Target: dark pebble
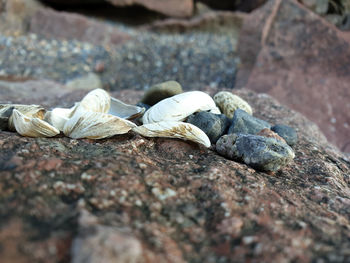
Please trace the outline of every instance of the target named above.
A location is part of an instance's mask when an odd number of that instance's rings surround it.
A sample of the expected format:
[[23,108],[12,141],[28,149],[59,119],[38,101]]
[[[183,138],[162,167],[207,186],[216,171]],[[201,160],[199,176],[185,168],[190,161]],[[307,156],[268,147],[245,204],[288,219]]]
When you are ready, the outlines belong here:
[[288,145],[292,146],[296,144],[298,139],[297,132],[291,127],[286,125],[278,124],[274,126],[270,129],[276,133],[286,141]]
[[148,104],[152,106],[162,100],[173,96],[179,94],[183,92],[183,90],[181,86],[178,82],[174,81],[165,81],[167,82],[160,83],[153,86],[145,92],[144,96],[141,101],[142,102]]
[[12,114],[14,107],[9,107],[8,109],[2,112],[1,111],[0,118],[0,130],[5,131],[3,130],[8,130],[8,121],[10,117]]
[[262,129],[266,128],[270,129],[271,125],[267,122],[263,120],[254,117],[249,114],[243,110],[239,109],[237,109],[234,114],[232,121],[232,123],[228,131],[228,134],[238,133],[247,134],[256,134],[262,130]]
[[201,112],[195,113],[189,116],[187,120],[187,122],[192,124],[196,126],[206,133],[212,143],[215,144],[220,137],[224,134],[225,134],[227,130],[230,125],[230,119],[226,116],[223,114],[215,114],[208,112],[203,111]]
[[275,139],[261,136],[246,134],[229,134],[221,137],[216,144],[216,151],[221,155],[232,160],[242,161],[255,169],[265,171],[277,171],[292,161],[295,155],[292,149],[285,143]]

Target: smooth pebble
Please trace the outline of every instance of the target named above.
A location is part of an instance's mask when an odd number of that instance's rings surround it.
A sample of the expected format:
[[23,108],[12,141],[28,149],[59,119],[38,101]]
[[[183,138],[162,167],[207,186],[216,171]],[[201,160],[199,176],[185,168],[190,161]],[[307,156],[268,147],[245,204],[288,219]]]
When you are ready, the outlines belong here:
[[271,125],[267,122],[265,121],[252,116],[243,110],[239,109],[237,109],[234,114],[232,121],[232,123],[228,131],[228,134],[236,133],[249,134],[256,134],[262,130],[262,129],[266,128],[270,129]]
[[215,144],[220,137],[226,132],[230,124],[230,119],[226,116],[222,114],[214,114],[209,112],[203,111],[201,112],[195,113],[189,116],[187,120],[187,122],[192,124],[196,126],[206,133],[212,143]]
[[179,94],[183,92],[183,90],[181,86],[178,82],[174,81],[165,81],[167,82],[160,83],[153,86],[149,89],[147,90],[142,99],[141,102],[149,105],[152,106],[159,102],[160,101],[169,97]]
[[298,139],[297,132],[291,127],[286,125],[280,124],[278,124],[274,126],[270,129],[276,133],[286,141],[288,145],[292,146],[296,144]]
[[226,115],[227,117],[232,118],[234,114],[235,111],[239,108],[242,110],[246,111],[248,114],[252,115],[253,112],[251,106],[244,100],[238,96],[233,94],[233,93],[225,91],[222,91],[218,93],[213,98],[215,102],[220,109],[222,113]]
[[295,156],[294,152],[291,147],[287,145],[287,144],[273,138],[269,138],[261,136],[246,134],[229,134],[221,137],[216,144],[216,151],[225,157],[232,160],[242,161],[255,169],[265,171],[277,171],[292,161]]

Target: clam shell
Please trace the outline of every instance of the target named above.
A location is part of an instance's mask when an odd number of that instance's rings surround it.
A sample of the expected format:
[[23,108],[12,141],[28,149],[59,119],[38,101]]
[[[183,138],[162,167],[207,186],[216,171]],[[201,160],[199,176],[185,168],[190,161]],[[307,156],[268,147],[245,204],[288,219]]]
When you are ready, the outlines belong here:
[[72,118],[67,121],[64,126],[63,131],[66,136],[76,139],[80,138],[99,139],[110,137],[119,134],[124,134],[136,126],[135,124],[127,120],[109,114],[97,112],[85,112],[79,111],[74,114]]
[[[0,116],[4,116],[8,110],[12,108],[15,109],[24,115],[31,118],[35,118],[44,119],[44,117],[46,110],[42,107],[38,105],[32,105],[12,104],[0,104]],[[14,131],[15,131],[15,127],[13,123],[13,117],[12,114],[9,118],[8,125],[9,130]]]
[[44,120],[48,122],[55,127],[61,131],[63,131],[63,128],[65,124],[72,116],[79,105],[79,103],[77,103],[71,108],[55,108],[51,111],[46,112],[44,119]]
[[133,131],[143,136],[148,137],[157,137],[176,138],[188,140],[204,145],[206,147],[210,147],[211,145],[210,141],[208,137],[202,130],[195,126],[189,123],[180,122],[176,121],[164,121],[160,122],[146,124],[133,128]]
[[85,111],[105,113],[119,117],[125,119],[133,119],[141,116],[145,110],[144,108],[132,105],[127,104],[117,99],[110,96],[105,90],[101,89],[95,89],[87,94],[82,100],[76,110],[76,111],[80,111],[85,112]]
[[214,113],[220,113],[213,99],[207,94],[203,92],[199,91],[190,91],[192,92],[187,92],[170,97],[159,102],[150,108],[144,115],[142,120],[144,124],[146,124],[164,121],[182,121],[195,112],[202,111],[210,111]]
[[127,104],[115,98],[111,97],[111,102],[109,112],[107,113],[125,119],[134,119],[140,117],[141,117],[145,110],[145,108],[137,106]]
[[111,98],[110,96],[105,90],[101,89],[96,89],[91,91],[81,100],[81,101],[77,109],[77,111],[81,111],[79,110],[86,111],[95,112],[106,113],[109,111]]
[[30,137],[52,137],[60,133],[60,131],[48,123],[36,117],[28,117],[23,114],[19,111],[15,109],[14,109],[12,114],[13,122],[15,129],[20,135]]

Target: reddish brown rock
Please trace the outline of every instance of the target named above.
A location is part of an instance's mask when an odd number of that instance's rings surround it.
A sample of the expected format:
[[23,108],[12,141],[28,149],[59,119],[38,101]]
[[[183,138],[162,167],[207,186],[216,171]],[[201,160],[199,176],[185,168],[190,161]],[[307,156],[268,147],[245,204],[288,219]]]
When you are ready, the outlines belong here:
[[143,28],[147,30],[157,31],[164,32],[162,31],[173,32],[181,32],[196,31],[194,30],[209,32],[217,34],[221,33],[233,35],[238,39],[239,31],[246,16],[246,15],[242,13],[237,13],[225,11],[210,11],[197,15],[192,18],[187,20],[176,18],[171,18],[157,21],[143,27]]
[[305,8],[293,0],[282,1],[278,0],[271,0],[261,10],[255,11],[258,16],[249,18],[243,28],[239,51],[243,62],[242,69],[238,76],[238,86],[246,85],[247,88],[260,92],[271,94],[283,103],[294,109],[299,111],[318,124],[329,140],[344,151],[350,151],[348,146],[350,130],[350,91],[348,83],[350,82],[350,47],[349,36],[341,32],[321,18]]
[[[267,95],[259,95],[247,90],[240,90],[236,93],[254,107],[257,116],[272,123],[281,122],[296,128],[299,135],[299,142],[295,147],[296,156],[293,163],[274,175],[258,172],[243,164],[225,159],[213,151],[188,142],[161,138],[146,139],[132,133],[98,141],[88,140],[73,140],[65,137],[49,138],[28,138],[7,132],[0,132],[0,248],[0,258],[5,262],[81,262],[82,257],[93,259],[97,257],[116,262],[207,262],[229,261],[233,258],[238,262],[318,262],[349,262],[350,210],[350,160],[329,145],[316,126],[301,115],[281,105]],[[124,90],[114,94],[135,104],[142,96],[142,91]],[[81,94],[69,90],[62,100],[81,100]],[[53,101],[42,101],[42,104],[57,103]],[[12,90],[2,97],[7,100]],[[50,97],[49,88],[46,95]]]
[[30,33],[34,33],[42,37],[63,40],[78,40],[78,41],[91,43],[95,45],[103,45],[109,47],[109,48],[123,43],[127,41],[131,38],[127,33],[122,32],[113,26],[110,26],[102,22],[97,21],[78,14],[64,12],[60,12],[47,8],[41,8],[30,17],[28,24],[28,30]]
[[258,135],[270,138],[275,138],[273,139],[279,140],[285,143],[286,143],[286,141],[276,133],[270,130],[271,129],[264,128],[266,129],[262,129],[259,133],[256,134]]
[[141,5],[149,9],[169,16],[178,17],[188,17],[192,15],[194,6],[192,0],[106,0],[116,6]]

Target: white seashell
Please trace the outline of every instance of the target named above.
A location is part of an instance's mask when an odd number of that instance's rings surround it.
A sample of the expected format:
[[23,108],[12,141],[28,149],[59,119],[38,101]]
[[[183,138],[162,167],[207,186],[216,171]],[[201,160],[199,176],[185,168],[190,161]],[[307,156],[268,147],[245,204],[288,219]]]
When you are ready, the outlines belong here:
[[[32,118],[36,118],[43,119],[46,111],[44,108],[38,105],[32,105],[12,104],[0,104],[0,116],[6,115],[7,111],[12,108],[17,110],[21,113],[28,117]],[[14,131],[15,131],[15,128],[13,123],[13,119],[12,114],[9,118],[8,122],[8,126],[9,130]]]
[[46,121],[61,131],[63,131],[63,128],[65,124],[72,116],[79,105],[79,103],[76,103],[73,107],[69,108],[55,108],[51,111],[46,112],[44,119]]
[[87,94],[82,100],[76,110],[76,112],[83,112],[87,111],[94,112],[106,113],[125,119],[131,119],[139,117],[142,115],[145,109],[141,107],[136,106],[127,104],[115,98],[112,98],[105,90],[101,89],[95,89]]
[[220,113],[213,99],[207,94],[203,92],[199,91],[192,91],[179,94],[163,100],[159,102],[150,108],[144,115],[142,120],[144,124],[153,123],[163,121],[182,121],[195,112],[202,111],[211,111],[214,113]]
[[60,131],[48,123],[38,118],[34,117],[28,117],[23,114],[19,111],[15,109],[14,109],[12,114],[13,120],[13,124],[16,130],[19,134],[23,136],[34,137],[52,137],[60,133]]
[[110,110],[109,108],[108,114],[114,115],[124,119],[134,119],[143,115],[145,108],[137,106],[127,104],[115,98],[111,97]]
[[66,136],[76,139],[80,138],[99,139],[110,137],[119,134],[124,134],[136,126],[135,124],[127,120],[109,114],[96,112],[92,112],[84,111],[86,112],[79,111],[74,114],[72,118],[67,121],[64,126],[63,131]]
[[106,113],[108,112],[110,108],[111,98],[110,96],[105,90],[101,89],[96,89],[91,91],[81,100],[81,101],[78,107],[77,106],[77,111],[88,111],[93,112]]
[[189,123],[180,122],[176,121],[164,121],[160,122],[146,124],[133,128],[133,131],[143,136],[148,137],[159,137],[174,138],[178,138],[192,141],[197,143],[202,144],[206,147],[210,147],[211,145],[210,141],[208,137],[202,130],[195,126]]

